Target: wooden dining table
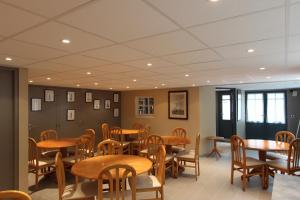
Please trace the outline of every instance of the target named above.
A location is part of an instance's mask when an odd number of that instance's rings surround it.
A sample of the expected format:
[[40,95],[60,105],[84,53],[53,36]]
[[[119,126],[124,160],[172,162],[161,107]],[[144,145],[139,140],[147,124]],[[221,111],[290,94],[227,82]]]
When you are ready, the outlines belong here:
[[63,156],[64,158],[67,154],[67,148],[75,147],[79,144],[80,140],[79,138],[62,138],[60,139],[53,139],[41,141],[37,143],[37,147],[40,149],[59,149]]
[[165,135],[161,136],[162,140],[163,138],[164,144],[166,147],[166,152],[168,153],[172,153],[172,146],[174,146],[190,144],[191,142],[189,138],[187,138],[179,136],[167,135]]
[[76,163],[72,166],[71,173],[77,176],[84,178],[96,180],[98,177],[101,170],[105,167],[109,165],[116,164],[126,164],[131,166],[135,169],[137,174],[141,174],[149,171],[152,167],[152,162],[148,159],[144,157],[137,156],[131,155],[105,155],[103,156],[98,156],[90,158],[80,161]]

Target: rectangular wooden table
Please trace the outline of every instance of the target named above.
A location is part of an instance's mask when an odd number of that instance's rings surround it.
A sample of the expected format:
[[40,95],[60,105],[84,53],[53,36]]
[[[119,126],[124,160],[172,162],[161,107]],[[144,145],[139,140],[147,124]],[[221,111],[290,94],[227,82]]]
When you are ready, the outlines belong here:
[[299,188],[300,184],[300,177],[294,176],[285,175],[279,174],[275,174],[274,183],[273,185],[272,200],[299,200],[300,198],[300,192]]

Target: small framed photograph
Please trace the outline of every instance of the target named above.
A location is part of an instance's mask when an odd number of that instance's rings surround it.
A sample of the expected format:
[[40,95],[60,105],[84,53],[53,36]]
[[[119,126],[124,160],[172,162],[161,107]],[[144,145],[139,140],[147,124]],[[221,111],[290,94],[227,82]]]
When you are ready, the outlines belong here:
[[75,119],[75,110],[73,109],[68,109],[67,112],[67,121],[74,121]]
[[119,108],[114,108],[113,116],[116,118],[120,117],[119,116]]
[[37,112],[42,110],[41,107],[42,99],[40,98],[32,98],[31,101],[31,111]]
[[105,100],[105,109],[110,109],[111,106],[110,105],[111,101],[110,103],[110,100]]
[[45,90],[45,92],[44,96],[45,102],[54,102],[55,101],[54,98],[54,90]]
[[75,92],[71,91],[68,91],[67,94],[67,102],[75,102]]
[[94,105],[93,106],[94,110],[100,110],[100,100],[96,99],[98,100],[95,99],[94,101]]
[[92,102],[92,93],[90,92],[86,92],[85,97],[85,102],[88,103],[88,102]]
[[114,93],[113,98],[115,103],[118,103],[119,101],[119,94],[118,93]]

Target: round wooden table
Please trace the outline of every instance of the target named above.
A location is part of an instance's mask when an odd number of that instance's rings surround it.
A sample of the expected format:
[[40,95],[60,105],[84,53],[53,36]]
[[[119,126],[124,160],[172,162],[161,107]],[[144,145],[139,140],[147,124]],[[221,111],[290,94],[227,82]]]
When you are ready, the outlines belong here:
[[179,137],[181,136],[164,135],[166,136],[161,136],[162,140],[163,138],[164,143],[166,146],[166,152],[168,153],[172,152],[172,146],[183,145],[190,144],[191,142],[189,138]]
[[114,164],[126,164],[131,166],[135,169],[137,174],[141,174],[147,172],[151,169],[152,165],[152,162],[148,159],[143,157],[130,155],[107,155],[105,156],[98,156],[84,160],[81,161],[73,165],[72,170],[71,168],[71,173],[77,176],[78,176],[89,179],[98,179],[98,176],[103,167]]
[[250,139],[249,139],[245,140],[244,139],[246,149],[254,150],[258,150],[259,152],[259,159],[263,161],[266,161],[266,152],[269,151],[288,151],[289,149],[289,143],[279,142],[278,142],[271,140]]
[[[141,133],[139,129],[120,129],[122,130],[122,134],[125,135],[133,135]],[[115,134],[119,134],[117,133],[112,133]]]
[[79,138],[63,138],[65,139],[49,140],[41,141],[37,143],[37,147],[39,148],[50,149],[58,149],[72,147],[77,146],[78,142],[79,142]]

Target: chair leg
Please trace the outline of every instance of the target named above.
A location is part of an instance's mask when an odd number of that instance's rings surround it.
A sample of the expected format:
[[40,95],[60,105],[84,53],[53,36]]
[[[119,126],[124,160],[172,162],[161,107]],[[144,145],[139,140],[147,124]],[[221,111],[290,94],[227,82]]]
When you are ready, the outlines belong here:
[[39,186],[38,185],[38,179],[39,177],[38,172],[40,171],[36,170],[35,175],[35,188],[37,191]]
[[233,184],[234,172],[234,168],[233,170],[234,166],[232,164],[231,171],[231,184]]
[[243,188],[242,186],[244,192],[246,187],[247,182],[246,169],[243,169],[243,177],[242,175],[243,179],[242,182]]
[[195,177],[197,182],[198,171],[197,168],[198,170],[197,163],[196,161],[195,164]]
[[199,160],[197,161],[198,165],[197,163],[198,167],[198,176],[200,176],[200,165]]
[[164,200],[164,192],[163,185],[160,189],[161,196],[161,200]]
[[154,191],[156,192],[156,199],[158,199],[158,190]]

